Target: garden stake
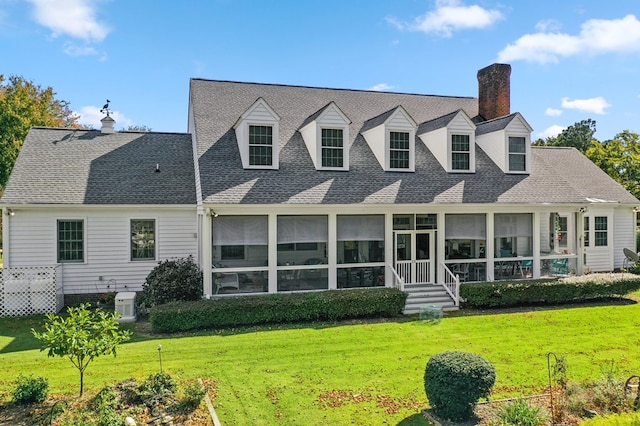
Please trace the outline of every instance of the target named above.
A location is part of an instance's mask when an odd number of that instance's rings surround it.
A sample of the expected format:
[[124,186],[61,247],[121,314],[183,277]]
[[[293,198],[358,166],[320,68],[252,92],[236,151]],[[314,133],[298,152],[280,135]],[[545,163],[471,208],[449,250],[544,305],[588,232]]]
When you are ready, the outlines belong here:
[[552,425],[554,424],[555,414],[554,415],[553,396],[552,378],[551,369],[551,363],[550,365],[551,356],[553,356],[556,366],[558,363],[558,359],[556,355],[552,352],[548,352],[547,355],[548,374],[549,380],[549,387],[550,403],[551,417],[551,421]]
[[161,352],[162,346],[160,343],[157,348],[158,349],[159,357],[160,369],[160,373],[164,372],[163,371],[162,366],[162,357]]

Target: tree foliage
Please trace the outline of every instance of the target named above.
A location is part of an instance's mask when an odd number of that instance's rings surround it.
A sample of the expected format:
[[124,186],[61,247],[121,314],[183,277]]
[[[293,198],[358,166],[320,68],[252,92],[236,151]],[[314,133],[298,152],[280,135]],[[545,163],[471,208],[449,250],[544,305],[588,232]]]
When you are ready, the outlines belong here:
[[79,117],[73,114],[69,107],[69,103],[55,98],[56,94],[51,87],[44,88],[29,81],[20,76],[8,76],[0,75],[0,188],[5,186],[16,159],[29,129],[34,126],[61,127],[79,127],[77,121]]
[[133,132],[151,132],[152,130],[151,128],[145,125],[129,125],[128,127],[124,129],[124,131]]
[[69,308],[66,316],[49,314],[45,323],[45,331],[40,333],[32,330],[33,335],[45,344],[40,351],[48,350],[47,355],[51,357],[59,356],[68,358],[79,371],[80,375],[80,395],[83,395],[84,373],[89,364],[97,357],[112,354],[115,358],[117,345],[130,339],[131,332],[127,330],[120,330],[115,313],[99,310],[92,311],[88,309],[88,305],[83,304],[78,307]]
[[536,140],[533,144],[535,146],[558,146],[573,147],[584,153],[597,141],[592,137],[596,131],[596,121],[588,119],[576,123],[573,125],[566,128],[557,137],[549,137],[544,140],[540,139]]
[[608,140],[603,142],[595,141],[586,153],[587,157],[597,165],[611,177],[622,185],[637,198],[640,198],[640,136],[636,133],[625,130],[615,136],[613,140]]

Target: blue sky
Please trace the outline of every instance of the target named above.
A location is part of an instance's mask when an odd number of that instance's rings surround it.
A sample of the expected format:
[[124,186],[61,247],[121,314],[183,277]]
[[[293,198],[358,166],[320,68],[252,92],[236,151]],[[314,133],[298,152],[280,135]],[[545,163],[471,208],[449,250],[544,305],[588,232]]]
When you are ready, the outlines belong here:
[[498,0],[187,0],[181,1],[135,0],[0,0],[0,74],[18,74],[43,86],[52,86],[60,99],[68,100],[83,123],[99,128],[100,108],[110,98],[117,129],[131,125],[146,125],[156,131],[186,132],[189,78],[197,78],[458,96],[477,96],[476,71],[494,62],[511,63],[511,110],[521,112],[534,129],[533,139],[556,134],[563,128],[588,117],[597,121],[596,139],[607,140],[626,129],[640,133],[640,2],[633,0],[520,0],[516,1]]

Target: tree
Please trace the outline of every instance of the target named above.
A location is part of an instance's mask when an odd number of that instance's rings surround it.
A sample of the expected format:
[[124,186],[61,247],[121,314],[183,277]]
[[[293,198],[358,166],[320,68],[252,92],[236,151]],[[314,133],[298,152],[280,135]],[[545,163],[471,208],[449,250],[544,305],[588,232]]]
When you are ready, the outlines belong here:
[[602,142],[595,141],[592,145],[586,152],[587,157],[597,165],[611,177],[623,186],[637,198],[640,198],[640,136],[636,133],[626,130],[614,136],[614,139]]
[[124,129],[124,131],[135,132],[151,132],[152,130],[151,128],[144,125],[129,125],[128,127]]
[[592,137],[596,131],[596,121],[588,119],[576,123],[573,125],[566,128],[557,137],[547,137],[545,140],[541,139],[536,140],[532,145],[537,146],[557,146],[574,147],[584,154],[596,140]]
[[4,75],[0,75],[0,188],[5,186],[28,131],[32,126],[67,127],[78,128],[78,117],[69,109],[69,103],[55,98],[56,94],[51,87],[43,88],[19,76],[11,76],[6,79]]
[[68,358],[79,371],[80,375],[80,393],[82,397],[84,384],[84,372],[92,360],[102,355],[112,354],[115,358],[117,345],[130,339],[131,332],[127,330],[119,330],[119,325],[116,319],[116,314],[112,312],[107,312],[99,309],[94,311],[88,310],[88,305],[83,304],[78,307],[69,308],[66,316],[49,314],[45,323],[45,331],[40,333],[32,329],[33,335],[45,344],[40,351],[48,350],[48,357],[60,356]]

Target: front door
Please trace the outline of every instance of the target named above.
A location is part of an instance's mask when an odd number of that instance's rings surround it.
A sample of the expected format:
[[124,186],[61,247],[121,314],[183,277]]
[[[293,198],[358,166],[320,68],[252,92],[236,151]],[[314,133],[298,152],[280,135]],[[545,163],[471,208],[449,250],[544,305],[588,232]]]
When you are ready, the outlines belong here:
[[396,231],[394,241],[394,266],[399,276],[404,280],[405,284],[418,283],[433,283],[435,280],[435,268],[433,268],[434,251],[433,249],[434,231]]

